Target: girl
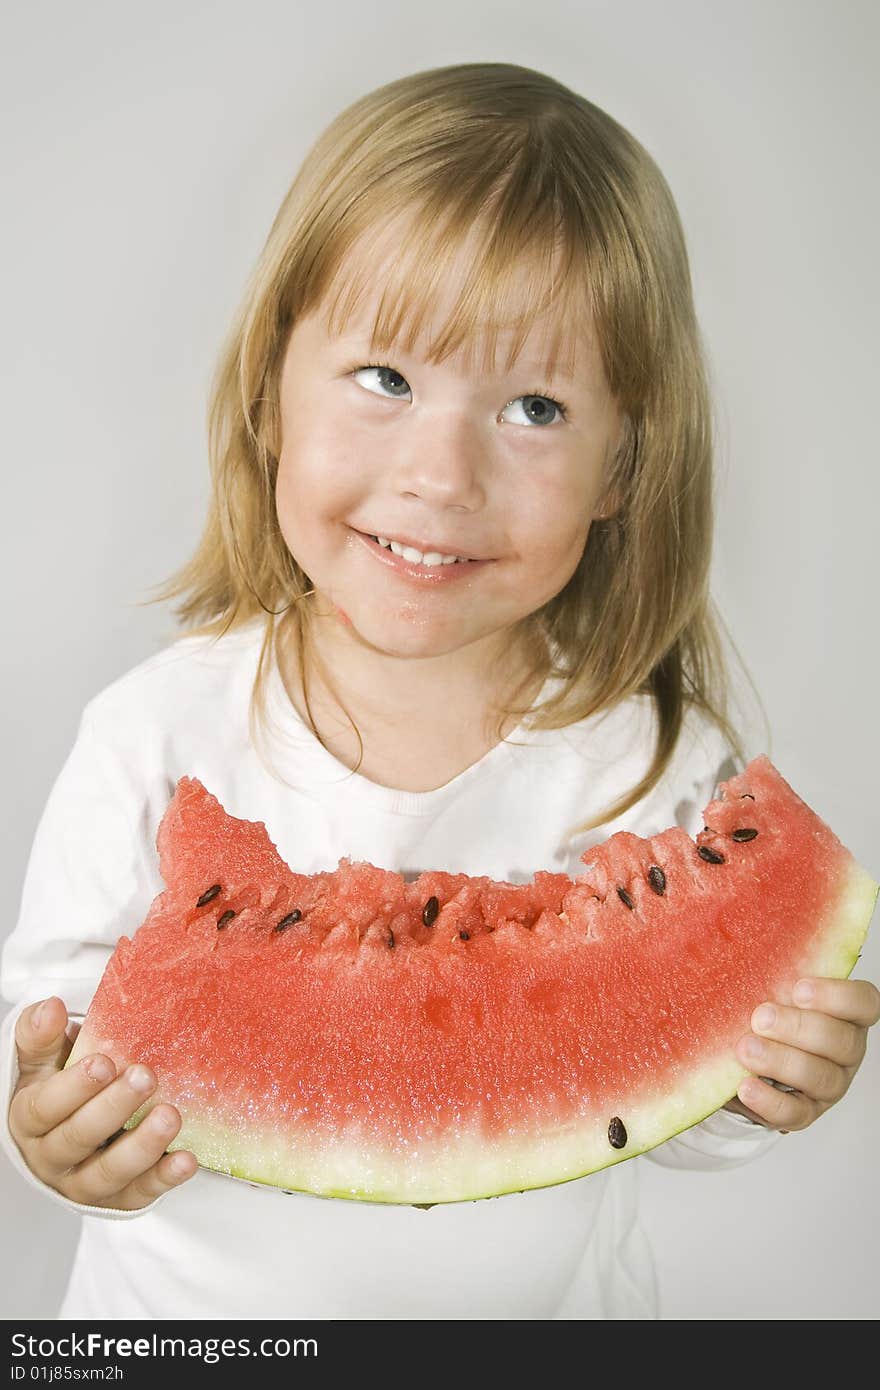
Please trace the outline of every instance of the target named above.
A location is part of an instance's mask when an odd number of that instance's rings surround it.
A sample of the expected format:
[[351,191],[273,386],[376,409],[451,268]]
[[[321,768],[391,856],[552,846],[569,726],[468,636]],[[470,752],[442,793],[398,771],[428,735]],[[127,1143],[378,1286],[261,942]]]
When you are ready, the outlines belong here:
[[[76,742],[52,790],[31,851],[18,924],[4,950],[3,993],[16,1003],[4,1030],[8,1152],[26,1179],[84,1221],[62,1318],[585,1318],[657,1316],[651,1258],[638,1225],[635,1161],[553,1188],[423,1211],[284,1195],[197,1169],[193,1154],[164,1152],[181,1125],[176,1108],[162,1104],[137,1131],[116,1134],[157,1080],[139,1064],[121,1075],[99,1054],[64,1072],[73,1030],[66,1011],[84,1011],[118,936],[137,927],[160,888],[154,833],[180,775],[197,775],[234,816],[264,820],[283,857],[303,873],[334,867],[343,854],[414,875],[428,866],[521,881],[540,868],[579,873],[583,849],[621,827],[649,836],[677,820],[693,834],[717,781],[745,757],[726,711],[721,651],[707,590],[711,528],[711,415],[682,232],[668,186],[643,148],[605,113],[549,77],[519,66],[469,63],[422,72],[391,83],[347,108],[313,146],[278,213],[218,368],[209,426],[215,493],[200,548],[158,598],[178,597],[186,634],[96,695],[84,709]],[[740,1044],[753,1076],[723,1110],[645,1156],[666,1167],[728,1168],[766,1153],[785,1131],[805,1128],[844,1094],[864,1054],[867,1027],[880,1017],[880,994],[867,982],[813,980],[796,1007],[779,1008]]]

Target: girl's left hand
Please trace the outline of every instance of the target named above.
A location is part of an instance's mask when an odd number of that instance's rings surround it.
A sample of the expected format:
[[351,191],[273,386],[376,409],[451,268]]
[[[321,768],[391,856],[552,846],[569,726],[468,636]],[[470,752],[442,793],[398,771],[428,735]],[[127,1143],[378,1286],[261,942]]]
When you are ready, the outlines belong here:
[[[797,1007],[766,1003],[757,1008],[750,1019],[753,1031],[741,1038],[736,1048],[739,1060],[754,1073],[739,1085],[737,1096],[723,1107],[783,1133],[806,1128],[844,1096],[865,1055],[868,1028],[880,1021],[880,991],[869,981],[809,977],[799,981],[791,994]],[[762,1077],[785,1084],[791,1091],[780,1090],[765,1082]]]

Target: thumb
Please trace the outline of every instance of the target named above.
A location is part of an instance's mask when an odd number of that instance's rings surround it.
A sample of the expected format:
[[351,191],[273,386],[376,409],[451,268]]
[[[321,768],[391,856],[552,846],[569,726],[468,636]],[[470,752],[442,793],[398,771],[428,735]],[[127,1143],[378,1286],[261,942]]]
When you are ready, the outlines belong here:
[[59,997],[51,996],[24,1010],[18,1018],[15,1028],[15,1039],[18,1050],[21,1084],[34,1080],[38,1074],[55,1072],[63,1066],[70,1052],[72,1044],[66,1033],[68,1015],[66,1007]]

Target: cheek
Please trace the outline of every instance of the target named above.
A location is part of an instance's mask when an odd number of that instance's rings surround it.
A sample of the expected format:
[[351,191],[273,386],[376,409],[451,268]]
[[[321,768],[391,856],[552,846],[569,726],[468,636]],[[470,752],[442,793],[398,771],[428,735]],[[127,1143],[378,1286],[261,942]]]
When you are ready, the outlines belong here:
[[285,442],[280,455],[275,494],[279,525],[298,531],[315,527],[322,521],[344,516],[357,496],[357,473],[344,440],[324,429],[298,431],[295,440]]
[[295,472],[290,466],[289,460],[282,454],[279,463],[275,489],[275,504],[279,527],[286,543],[291,552],[296,555],[299,546],[298,528],[302,509],[297,503],[298,488]]
[[530,497],[522,500],[519,516],[526,522],[525,528],[520,527],[521,548],[535,563],[551,572],[574,569],[584,550],[596,501],[595,489],[587,485],[583,478],[570,476],[557,479],[548,479],[532,488]]
[[537,549],[534,567],[537,573],[543,576],[543,587],[548,594],[558,592],[572,577],[582,557],[589,532],[589,522],[573,527],[570,522],[566,525],[559,527],[553,535]]
[[275,490],[275,503],[279,529],[289,552],[301,567],[309,574],[320,562],[321,548],[319,524],[316,519],[313,499],[317,488],[316,482],[309,469],[303,467],[301,457],[296,457],[291,450],[284,450],[280,459]]

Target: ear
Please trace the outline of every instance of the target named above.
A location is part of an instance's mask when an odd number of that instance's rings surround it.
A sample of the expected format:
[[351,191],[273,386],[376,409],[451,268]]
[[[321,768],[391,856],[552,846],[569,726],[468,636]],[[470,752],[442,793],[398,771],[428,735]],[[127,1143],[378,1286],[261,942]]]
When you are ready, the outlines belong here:
[[593,514],[593,520],[600,521],[612,519],[622,507],[622,501],[617,491],[611,491],[601,497]]
[[616,471],[617,456],[612,453],[606,466],[606,483],[597,500],[592,519],[598,521],[610,520],[621,509],[623,502],[621,487],[612,480]]
[[632,431],[628,417],[623,417],[616,433],[609,441],[605,458],[604,474],[606,479],[606,485],[597,502],[597,508],[593,514],[593,520],[609,520],[622,508],[624,499],[621,486],[612,479],[619,478],[621,456],[629,453],[633,446]]

